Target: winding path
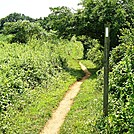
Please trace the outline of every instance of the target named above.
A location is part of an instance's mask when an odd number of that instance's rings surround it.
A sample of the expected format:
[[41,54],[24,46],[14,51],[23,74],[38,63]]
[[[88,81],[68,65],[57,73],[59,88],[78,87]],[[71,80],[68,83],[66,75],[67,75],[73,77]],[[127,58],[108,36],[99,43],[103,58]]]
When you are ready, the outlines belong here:
[[60,130],[61,125],[64,123],[65,118],[67,114],[70,110],[71,107],[73,103],[73,101],[76,96],[79,92],[80,91],[80,87],[84,80],[88,78],[90,75],[90,73],[84,65],[80,62],[79,61],[79,65],[80,65],[82,70],[85,72],[85,76],[79,81],[77,81],[71,86],[70,87],[68,91],[65,95],[63,99],[59,104],[58,108],[53,112],[52,117],[49,121],[48,119],[48,121],[43,129],[40,133],[41,134],[58,134]]

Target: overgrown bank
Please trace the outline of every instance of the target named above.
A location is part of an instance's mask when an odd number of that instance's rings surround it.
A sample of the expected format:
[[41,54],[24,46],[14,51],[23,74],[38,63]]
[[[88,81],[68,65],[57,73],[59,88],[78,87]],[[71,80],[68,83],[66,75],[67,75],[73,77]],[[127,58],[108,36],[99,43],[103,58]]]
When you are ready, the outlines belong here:
[[[74,58],[81,58],[83,54],[82,51],[82,46],[80,42],[69,41],[65,40],[58,40],[46,42],[44,39],[40,40],[33,39],[26,44],[20,44],[16,43],[10,44],[4,42],[0,42],[0,48],[1,46],[0,53],[3,55],[0,55],[0,78],[1,76],[0,85],[0,92],[1,96],[0,101],[0,112],[1,116],[0,121],[0,132],[4,134],[13,133],[23,133],[27,134],[32,133],[39,133],[44,124],[50,117],[53,110],[57,107],[58,103],[62,98],[70,85],[75,81],[76,81],[76,77],[70,73],[68,65],[68,61],[70,56]],[[77,49],[79,51],[73,51]]]
[[[131,29],[126,29],[122,30],[122,35],[120,38],[120,45],[115,48],[111,51],[110,62],[109,87],[109,98],[108,117],[104,118],[103,119],[103,114],[97,121],[96,127],[97,126],[98,127],[98,131],[101,133],[108,133],[112,134],[119,133],[130,133],[128,134],[134,133],[134,111],[133,107],[134,101],[134,41],[134,28],[129,28]],[[102,89],[103,91],[103,70],[98,77],[98,88]]]

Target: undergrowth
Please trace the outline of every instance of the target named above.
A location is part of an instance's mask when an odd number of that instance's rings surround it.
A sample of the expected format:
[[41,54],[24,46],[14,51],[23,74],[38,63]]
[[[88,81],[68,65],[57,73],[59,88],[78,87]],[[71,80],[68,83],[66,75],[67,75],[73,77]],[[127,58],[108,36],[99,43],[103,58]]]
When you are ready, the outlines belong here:
[[82,46],[80,42],[75,42],[64,40],[47,41],[42,39],[42,40],[31,39],[27,44],[20,44],[16,43],[10,44],[0,41],[0,54],[1,52],[0,59],[0,116],[1,114],[0,123],[0,133],[5,134],[24,134],[22,133],[28,134],[33,133],[35,134],[40,132],[45,123],[51,116],[52,111],[58,106],[58,104],[63,97],[69,86],[76,80],[75,76],[69,73],[68,61],[70,56],[74,58],[81,58],[83,54],[82,53]]

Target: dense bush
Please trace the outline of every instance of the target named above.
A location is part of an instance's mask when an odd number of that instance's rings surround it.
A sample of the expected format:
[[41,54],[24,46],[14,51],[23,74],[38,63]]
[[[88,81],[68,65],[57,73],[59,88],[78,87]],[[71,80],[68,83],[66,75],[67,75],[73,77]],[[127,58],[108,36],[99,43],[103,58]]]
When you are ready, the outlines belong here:
[[119,30],[122,32],[122,36],[120,36],[120,42],[122,43],[111,51],[110,64],[110,68],[111,68],[116,65],[120,60],[121,62],[121,60],[125,55],[128,48],[128,46],[129,46],[133,45],[134,39],[134,29],[132,28],[130,29],[125,29]]
[[1,33],[5,23],[8,22],[16,22],[20,20],[27,20],[31,22],[34,22],[36,20],[28,16],[26,16],[23,14],[17,13],[15,12],[10,14],[4,18],[1,18],[0,21],[0,33]]
[[[109,114],[107,118],[100,118],[97,123],[98,131],[102,133],[107,133],[107,131],[112,134],[119,133],[126,133],[130,134],[134,132],[134,111],[133,107],[134,101],[134,56],[134,45],[132,41],[134,38],[134,34],[131,32],[134,30],[130,29],[130,30],[125,29],[122,36],[121,35],[121,40],[122,44],[114,49],[112,50],[111,55],[110,61],[111,67],[110,77],[109,94]],[[128,33],[129,30],[129,35]],[[126,32],[127,30],[127,34]]]
[[44,33],[44,31],[42,27],[41,27],[39,23],[30,22],[25,20],[24,21],[20,20],[16,22],[8,22],[4,23],[3,34],[8,35],[13,35],[11,42],[11,43],[16,42],[22,43],[26,43],[31,39],[33,35],[38,39],[38,38],[42,38],[41,37]]
[[92,45],[90,49],[88,50],[87,55],[87,59],[92,61],[92,62],[96,64],[97,68],[101,68],[103,65],[103,56],[104,58],[103,53],[101,50],[102,50],[101,46],[98,41],[94,39],[95,40],[90,41],[92,42]]
[[133,95],[134,85],[134,63],[134,55],[131,54],[134,54],[134,48],[129,48],[128,51],[129,51],[116,67],[113,68],[113,71],[111,75],[110,76],[111,80],[110,78],[110,104],[109,108],[110,112],[109,119],[108,117],[110,124],[110,128],[113,132],[114,133],[118,133],[118,132],[122,133],[126,132],[133,133],[134,131],[134,114],[133,107],[134,99]]
[[113,49],[112,53],[111,51],[110,64],[110,68],[112,68],[117,65],[117,63],[121,61],[121,60],[125,55],[127,49],[127,45],[123,43],[123,44],[120,45]]
[[78,36],[76,37],[78,41],[81,41],[83,45],[83,49],[84,47],[83,52],[83,59],[87,59],[87,54],[88,50],[92,48],[93,46],[93,39],[90,38],[90,37],[83,35],[82,36]]
[[8,129],[9,129],[11,124],[8,124],[8,121],[11,115],[10,111],[7,109],[13,108],[21,112],[25,106],[30,104],[34,100],[29,100],[31,92],[36,89],[40,87],[49,90],[51,90],[51,88],[57,88],[55,87],[57,83],[57,78],[60,77],[60,79],[64,79],[65,76],[62,76],[62,72],[67,68],[67,61],[70,56],[76,58],[80,58],[83,56],[82,53],[82,44],[79,42],[74,41],[58,40],[52,43],[51,38],[50,42],[45,39],[39,40],[33,39],[24,45],[15,43],[11,44],[8,44],[4,42],[0,42],[0,53],[2,53],[2,55],[0,55],[0,87],[0,115],[1,113],[0,124],[1,128],[0,132],[5,133],[6,133]]
[[[0,87],[1,93],[1,108],[2,112],[3,110],[5,111],[7,106],[13,103],[11,102],[14,101],[14,97],[18,96],[24,92],[26,88],[33,89],[41,84],[43,80],[48,80],[50,76],[53,76],[57,74],[57,70],[59,73],[61,66],[62,68],[61,63],[63,61],[59,59],[58,55],[52,55],[49,58],[49,54],[52,52],[46,48],[47,47],[36,45],[38,46],[23,46],[18,44],[14,44],[10,45],[10,44],[3,43],[2,45],[1,43],[1,54],[4,50],[4,54],[0,56],[0,64],[1,62],[0,70],[1,82],[0,80],[1,89]],[[31,47],[35,47],[34,49]]]

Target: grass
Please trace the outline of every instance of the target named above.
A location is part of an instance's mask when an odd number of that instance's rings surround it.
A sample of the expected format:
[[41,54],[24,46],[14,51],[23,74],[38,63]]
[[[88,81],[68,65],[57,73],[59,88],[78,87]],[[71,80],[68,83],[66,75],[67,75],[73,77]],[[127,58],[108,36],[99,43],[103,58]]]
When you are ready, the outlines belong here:
[[[51,118],[52,113],[57,107],[59,103],[63,98],[70,85],[72,85],[77,79],[76,75],[77,76],[80,78],[83,76],[83,72],[82,72],[78,63],[71,59],[70,59],[68,63],[68,67],[67,71],[63,71],[62,74],[60,74],[59,78],[52,80],[52,82],[48,89],[40,87],[39,87],[31,91],[30,92],[26,91],[26,94],[19,98],[18,99],[21,103],[20,102],[20,106],[18,108],[18,103],[16,103],[16,106],[10,107],[7,112],[8,113],[11,113],[8,115],[7,113],[5,120],[3,120],[3,124],[4,122],[8,122],[7,125],[6,134],[38,134],[44,126],[47,121]],[[21,101],[21,100],[24,101],[25,99],[25,102],[22,102]]]
[[71,57],[68,63],[69,69],[68,67],[68,72],[75,77],[76,77],[77,80],[79,80],[85,75],[80,66],[78,62],[80,61],[81,62],[86,66],[91,73],[92,74],[92,78],[95,77],[96,77],[96,71],[97,71],[96,67],[91,61],[87,60],[79,60],[71,59]]
[[[18,101],[22,100],[19,107],[18,107],[18,103],[16,103],[17,106],[11,107],[8,109],[7,113],[11,114],[7,114],[5,120],[1,121],[4,123],[5,121],[8,125],[4,127],[6,128],[7,127],[6,134],[38,134],[44,126],[47,121],[51,118],[52,113],[57,107],[60,101],[62,100],[70,85],[84,76],[84,74],[76,60],[70,59],[68,62],[68,69],[64,72],[56,79],[52,80],[52,83],[50,87],[49,85],[49,89],[45,88],[39,87],[31,91],[31,90],[24,95],[20,97]],[[93,128],[92,125],[93,126],[92,122],[95,118],[98,113],[100,113],[100,107],[98,107],[98,102],[100,103],[101,94],[99,91],[95,90],[94,91],[94,87],[96,82],[96,75],[94,74],[95,70],[95,67],[91,62],[87,61],[81,60],[82,63],[87,66],[92,73],[92,75],[90,79],[86,80],[82,86],[81,90],[79,94],[76,98],[73,106],[64,124],[61,129],[61,134],[63,133],[67,134],[68,133],[72,134],[79,133],[89,133],[90,127]],[[23,100],[24,100],[26,101],[24,103]]]
[[97,80],[96,82],[95,66],[89,61],[81,61],[88,69],[92,71],[92,74],[90,78],[85,81],[84,82],[81,87],[81,90],[77,96],[74,101],[74,103],[62,127],[61,126],[60,134],[92,134],[97,133],[95,129],[95,121],[100,114],[101,114],[102,110],[102,93],[98,90],[95,87]]
[[84,73],[81,69],[79,64],[77,60],[73,59],[70,58],[68,61],[68,69],[67,70],[71,76],[73,76],[78,80],[80,80],[84,75]]
[[[24,97],[28,97],[24,99],[28,102],[23,102],[27,105],[21,105],[24,103],[21,103],[20,108],[17,107],[18,109],[15,107],[11,107],[7,113],[10,113],[10,117],[8,114],[9,118],[8,116],[5,121],[9,123],[7,125],[8,131],[7,129],[6,134],[38,134],[44,126],[47,121],[51,116],[53,110],[57,108],[58,104],[62,99],[69,86],[75,81],[76,81],[75,77],[71,76],[69,73],[65,72],[61,75],[65,75],[64,79],[59,78],[58,81],[53,81],[53,86],[50,86],[49,90],[47,89],[38,88],[33,90],[31,93],[27,93]],[[31,103],[28,104],[28,103],[29,99]],[[21,107],[23,110],[19,111]],[[22,100],[24,100],[23,97]],[[4,120],[3,121],[4,123]]]

